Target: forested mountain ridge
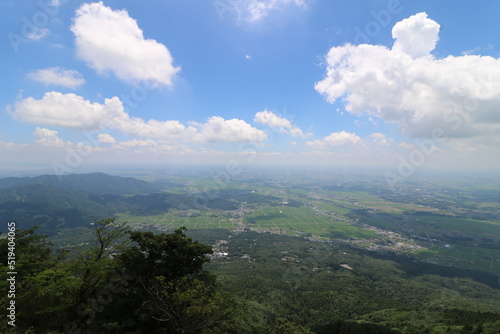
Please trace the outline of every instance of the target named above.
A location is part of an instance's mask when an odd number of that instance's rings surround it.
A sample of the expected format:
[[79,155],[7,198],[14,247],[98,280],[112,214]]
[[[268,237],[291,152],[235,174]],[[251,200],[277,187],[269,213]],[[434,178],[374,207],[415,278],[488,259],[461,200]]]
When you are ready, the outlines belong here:
[[99,194],[132,195],[139,194],[145,194],[161,190],[161,186],[156,184],[130,177],[115,176],[97,172],[99,173],[60,175],[42,175],[34,177],[26,177],[20,178],[12,177],[0,179],[0,189],[30,184],[41,184],[52,187],[72,191]]
[[[10,186],[0,189],[0,219],[3,221],[16,221],[21,228],[28,228],[32,226],[38,226],[42,227],[44,232],[50,233],[62,228],[71,228],[88,224],[92,221],[92,217],[100,217],[112,214],[106,207],[99,203],[89,200],[88,195],[84,193],[67,190],[43,184],[30,183]],[[2,226],[2,230],[5,230],[5,226]]]
[[[59,176],[53,175],[43,175],[35,177],[13,178],[6,178],[0,179],[0,221],[16,221],[23,228],[29,228],[33,226],[40,226],[45,233],[55,233],[58,229],[89,225],[93,221],[113,215],[117,210],[121,210],[128,204],[112,202],[108,203],[104,198],[125,198],[129,195],[145,194],[162,189],[161,185],[151,183],[133,178],[114,176],[102,173],[94,173],[90,174],[76,174]],[[5,230],[3,225],[1,230]]]
[[[184,186],[171,182],[157,182],[153,183],[129,177],[114,176],[102,173],[76,174],[63,176],[43,175],[32,178],[8,178],[0,179],[0,221],[16,221],[20,227],[25,229],[38,225],[44,233],[53,234],[62,229],[84,226],[103,218],[113,216],[119,212],[124,212],[134,215],[142,215],[146,216],[166,213],[171,209],[184,210],[192,208],[199,195],[196,191],[181,194],[165,192],[169,186]],[[271,196],[252,194],[248,191],[222,192],[216,197],[208,200],[202,204],[209,208],[224,210],[236,210],[240,205],[238,201],[251,199],[265,204],[279,199]],[[5,226],[1,226],[0,231],[5,231]]]

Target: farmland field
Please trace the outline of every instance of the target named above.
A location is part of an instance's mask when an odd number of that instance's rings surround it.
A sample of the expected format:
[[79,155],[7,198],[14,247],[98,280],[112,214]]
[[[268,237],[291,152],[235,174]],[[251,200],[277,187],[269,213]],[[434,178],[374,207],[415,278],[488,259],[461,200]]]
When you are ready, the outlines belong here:
[[226,218],[222,218],[215,215],[205,213],[201,214],[197,213],[190,216],[184,216],[185,213],[177,211],[179,212],[170,212],[163,214],[151,216],[133,216],[129,214],[119,214],[118,216],[120,220],[128,222],[132,226],[144,226],[155,225],[164,230],[173,230],[181,227],[185,227],[189,229],[232,229],[237,223]]
[[285,232],[290,232],[294,234],[306,233],[318,236],[329,236],[334,235],[337,237],[377,238],[378,236],[372,231],[350,225],[346,222],[324,215],[315,212],[311,209],[302,207],[301,208],[285,207],[278,207],[264,208],[256,211],[245,218],[245,222],[251,226],[264,231]]
[[[345,186],[332,186],[322,181],[296,185],[293,180],[276,176],[276,179],[258,179],[231,181],[205,198],[206,207],[190,208],[180,208],[170,207],[167,199],[163,213],[148,215],[130,211],[116,214],[123,221],[128,221],[133,229],[147,229],[150,225],[165,232],[184,227],[190,230],[226,229],[232,232],[253,231],[303,237],[320,241],[334,241],[376,251],[402,253],[422,261],[496,273],[500,271],[500,233],[499,208],[494,200],[465,190],[456,185],[451,188],[440,188],[435,184],[419,184],[419,188],[411,188],[399,193],[383,192],[377,183],[364,182],[363,190],[352,180],[355,190]],[[164,190],[177,196],[188,196],[187,204],[197,196],[208,196],[200,190],[213,188],[215,183],[206,178],[186,182],[185,178],[173,179],[176,185],[185,184],[184,188],[177,186]]]

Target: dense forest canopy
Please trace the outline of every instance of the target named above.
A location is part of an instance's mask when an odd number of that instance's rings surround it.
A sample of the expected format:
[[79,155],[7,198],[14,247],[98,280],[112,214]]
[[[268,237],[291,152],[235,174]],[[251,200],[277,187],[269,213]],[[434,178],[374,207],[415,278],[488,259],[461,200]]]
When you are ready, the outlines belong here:
[[[498,333],[500,329],[500,291],[467,278],[448,277],[425,271],[415,275],[405,271],[404,263],[397,259],[380,259],[358,250],[308,241],[301,238],[249,232],[232,235],[224,230],[192,231],[192,236],[212,242],[227,238],[225,245],[231,257],[215,258],[212,246],[194,240],[182,228],[169,233],[160,233],[131,231],[114,217],[94,222],[92,243],[79,247],[54,249],[45,235],[36,233],[36,229],[17,231],[18,284],[16,293],[17,327],[8,326],[8,319],[2,319],[2,332],[11,333],[323,333]],[[0,243],[2,258],[6,258],[7,238],[1,238]],[[6,289],[6,280],[1,283]],[[8,271],[3,263],[2,270]]]

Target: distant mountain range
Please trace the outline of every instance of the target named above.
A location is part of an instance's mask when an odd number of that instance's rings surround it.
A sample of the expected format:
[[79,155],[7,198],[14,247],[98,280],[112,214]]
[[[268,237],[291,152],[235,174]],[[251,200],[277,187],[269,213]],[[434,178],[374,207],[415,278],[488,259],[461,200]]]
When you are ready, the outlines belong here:
[[129,177],[114,176],[102,173],[93,173],[91,174],[76,174],[60,176],[52,175],[43,175],[35,177],[26,177],[20,178],[12,177],[0,179],[0,221],[5,222],[1,227],[1,231],[5,231],[7,221],[16,221],[20,228],[28,228],[35,225],[40,226],[45,233],[54,233],[59,229],[87,225],[97,219],[108,217],[127,208],[129,204],[127,200],[134,196],[148,194],[161,191],[164,186]]
[[[129,177],[114,176],[102,173],[76,174],[62,176],[46,175],[18,178],[12,177],[0,179],[0,223],[0,231],[5,232],[8,221],[15,221],[19,228],[25,229],[34,226],[39,226],[44,233],[53,234],[61,229],[88,226],[96,220],[111,217],[119,213],[128,213],[134,215],[155,215],[167,212],[172,209],[184,210],[193,208],[199,194],[195,193],[187,194],[181,194],[168,192],[169,187],[182,187],[183,185],[170,182],[164,182],[152,183]],[[281,203],[278,198],[271,196],[254,194],[249,190],[221,190],[216,198],[204,198],[203,204],[208,208],[224,210],[235,210],[239,208],[242,202],[251,203],[266,203],[270,205],[276,205]]]
[[26,177],[20,178],[14,177],[4,178],[0,179],[0,189],[11,187],[26,185],[33,185],[37,184],[59,189],[72,191],[93,193],[98,194],[111,194],[122,195],[126,194],[130,195],[139,194],[143,194],[161,190],[161,186],[141,180],[130,177],[126,177],[114,176],[103,173],[92,173],[90,174],[52,175],[43,175],[35,177]]

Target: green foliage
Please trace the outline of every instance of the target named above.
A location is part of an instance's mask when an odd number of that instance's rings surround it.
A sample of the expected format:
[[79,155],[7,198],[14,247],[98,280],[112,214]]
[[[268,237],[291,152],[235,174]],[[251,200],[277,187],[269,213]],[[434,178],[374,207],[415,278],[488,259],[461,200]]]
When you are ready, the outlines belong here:
[[80,192],[84,192],[100,194],[134,194],[147,193],[160,190],[158,186],[135,178],[114,176],[103,173],[91,173],[89,174],[53,175],[42,175],[31,178],[27,177],[21,178],[8,178],[0,179],[0,188],[14,187],[29,184],[38,184],[61,189]]
[[398,333],[398,332],[382,326],[374,324],[357,323],[348,321],[337,320],[337,321],[331,324],[326,325],[318,326],[314,328],[315,333],[320,334],[327,334],[331,333],[340,334],[349,334],[353,333],[366,334],[394,334]]
[[102,321],[107,321],[114,324],[114,330],[131,331],[137,328],[147,329],[148,333],[199,333],[203,330],[207,331],[223,324],[227,316],[223,306],[223,297],[217,292],[215,276],[203,270],[203,264],[209,261],[207,255],[212,253],[211,247],[192,240],[184,234],[184,229],[179,229],[170,234],[154,234],[150,232],[129,232],[130,238],[135,244],[123,250],[116,260],[120,267],[124,269],[124,273],[127,277],[127,289],[117,295],[114,305],[115,310],[114,314],[104,314]]
[[[34,234],[38,228],[36,226],[26,230],[18,229],[16,230],[15,243],[15,248],[16,262],[15,266],[19,276],[26,276],[30,273],[35,273],[50,267],[52,264],[52,255],[51,244],[48,240],[47,236],[42,234]],[[7,259],[8,247],[8,238],[0,238],[0,259]],[[2,265],[6,265],[6,261],[2,261]]]
[[20,296],[16,301],[21,311],[18,315],[19,323],[36,328],[36,333],[43,333],[43,330],[53,328],[60,328],[71,316],[76,301],[75,297],[81,288],[83,281],[74,275],[69,268],[62,266],[45,270],[35,275],[31,275],[24,280],[25,285]]
[[277,334],[314,334],[311,331],[306,329],[299,325],[293,323],[284,318],[278,318],[275,323],[274,326],[274,332]]
[[[34,275],[46,276],[53,266],[55,261],[52,256],[51,245],[47,240],[47,236],[43,235],[35,234],[36,228],[24,230],[18,229],[15,236],[15,255],[16,287],[15,295],[16,309],[16,314],[18,318],[24,316],[30,316],[34,310],[40,310],[41,303],[37,305],[33,305],[32,294],[35,289],[32,285],[36,285],[32,280]],[[6,266],[7,262],[8,242],[8,238],[0,238],[0,256],[1,260],[0,269],[3,274],[0,283],[0,289],[5,292],[9,290],[7,288],[6,273],[12,271]],[[7,324],[8,318],[3,315],[0,319],[0,331],[5,332],[10,328]],[[6,305],[8,294],[3,292],[0,296],[0,301],[1,305]],[[16,325],[20,328],[25,329],[30,326],[23,326],[20,322],[16,320]],[[34,318],[40,319],[39,314],[33,314]]]
[[[87,320],[91,319],[92,315],[89,309],[95,309],[92,305],[99,293],[108,282],[114,278],[112,270],[115,266],[114,260],[108,256],[124,233],[124,224],[118,222],[113,218],[95,222],[94,236],[95,240],[93,244],[74,253],[62,252],[53,254],[45,235],[34,234],[35,229],[23,230],[18,230],[16,234],[16,257],[19,261],[16,266],[17,276],[16,306],[17,304],[18,329],[21,333],[28,330],[32,333],[44,333],[61,330],[66,326],[71,326],[75,328],[85,328]],[[7,329],[6,324],[2,322],[2,329]],[[1,239],[0,243],[4,243],[6,239]],[[8,248],[2,247],[2,251]]]
[[[44,235],[36,234],[34,229],[17,231],[17,248],[19,288],[16,298],[19,322],[17,333],[163,333],[237,334],[264,333],[276,334],[345,333],[373,333],[386,334],[409,333],[498,333],[500,329],[500,291],[468,278],[449,278],[438,274],[438,270],[416,274],[399,257],[380,256],[336,244],[312,242],[301,238],[251,232],[232,234],[222,230],[214,230],[204,235],[199,231],[191,233],[210,242],[225,239],[229,257],[211,261],[207,255],[212,254],[212,247],[188,237],[183,227],[171,233],[134,232],[126,231],[126,226],[112,217],[93,223],[93,240],[86,245],[64,252],[54,252]],[[1,255],[6,256],[6,239],[0,239]],[[2,319],[0,332],[10,333],[6,321]],[[5,289],[5,280],[0,285]]]
[[[454,307],[474,316],[475,311],[491,313],[492,318],[484,319],[484,328],[495,322],[500,313],[500,291],[466,278],[451,278],[437,275],[440,267],[435,265],[433,277],[410,272],[411,260],[393,256],[377,257],[373,254],[335,244],[331,245],[271,234],[246,232],[230,237],[228,244],[229,258],[215,260],[207,267],[219,277],[219,281],[226,291],[269,308],[271,312],[268,318],[285,318],[298,325],[327,333],[337,333],[331,328],[337,321],[346,333],[385,333],[390,329],[404,333],[418,333],[436,328],[453,327],[461,328],[466,324],[441,312]],[[348,264],[353,270],[345,269],[340,264]],[[407,265],[400,261],[408,261]]]
[[169,280],[173,280],[188,275],[193,275],[202,271],[202,265],[210,259],[205,255],[213,253],[211,247],[194,241],[183,233],[186,228],[181,228],[170,234],[158,234],[156,235],[151,232],[130,232],[130,239],[138,244],[138,246],[133,246],[120,254],[119,259],[124,266],[131,274],[139,279],[153,279],[158,276],[162,276]]

